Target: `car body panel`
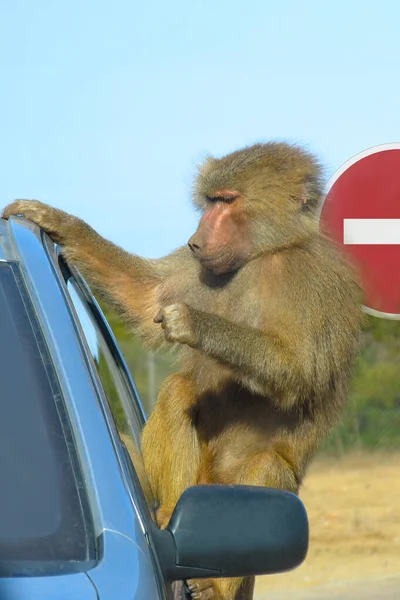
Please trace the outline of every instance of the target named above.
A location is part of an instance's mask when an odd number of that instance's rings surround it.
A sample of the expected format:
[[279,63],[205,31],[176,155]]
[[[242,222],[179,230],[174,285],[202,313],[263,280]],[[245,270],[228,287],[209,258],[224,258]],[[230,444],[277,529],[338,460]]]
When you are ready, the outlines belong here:
[[64,576],[17,578],[0,578],[0,596],[10,598],[49,598],[53,600],[65,598],[80,598],[89,600],[95,597],[109,599],[160,600],[167,597],[165,588],[157,568],[157,562],[151,550],[144,522],[118,457],[90,368],[67,295],[54,265],[46,254],[44,234],[34,225],[21,219],[12,217],[8,222],[0,219],[0,260],[18,261],[30,296],[32,300],[57,373],[79,453],[94,521],[99,550],[99,559],[96,567],[86,573]]
[[139,548],[139,544],[132,544],[132,540],[114,532],[109,532],[109,535],[105,536],[105,555],[114,557],[112,564],[100,562],[96,568],[88,572],[88,576],[92,580],[96,587],[101,592],[100,596],[101,600],[114,600],[122,598],[132,598],[136,600],[156,600],[160,597],[154,576],[154,568],[149,556],[144,550]]
[[94,585],[85,573],[80,573],[69,575],[61,575],[49,577],[31,577],[9,578],[0,578],[0,598],[11,600],[99,600],[98,594]]

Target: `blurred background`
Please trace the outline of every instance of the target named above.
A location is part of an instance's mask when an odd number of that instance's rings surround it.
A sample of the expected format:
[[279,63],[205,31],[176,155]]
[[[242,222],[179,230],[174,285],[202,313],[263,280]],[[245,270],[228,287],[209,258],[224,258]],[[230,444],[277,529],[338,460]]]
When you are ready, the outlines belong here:
[[[381,143],[400,142],[399,79],[400,39],[398,33],[400,4],[394,0],[322,3],[317,1],[211,0],[129,2],[37,0],[13,0],[0,3],[0,132],[1,190],[3,206],[16,197],[38,198],[85,219],[105,237],[138,254],[156,258],[185,243],[195,229],[196,216],[190,204],[191,184],[196,165],[208,153],[219,155],[257,141],[282,140],[299,142],[318,155],[326,168],[327,179],[354,154]],[[311,544],[307,562],[293,573],[259,579],[256,598],[395,598],[400,582],[400,322],[368,318],[362,353],[357,362],[346,415],[315,460],[301,494],[310,516]],[[136,381],[148,415],[152,411],[160,381],[176,367],[168,354],[145,353],[139,342],[105,309]]]

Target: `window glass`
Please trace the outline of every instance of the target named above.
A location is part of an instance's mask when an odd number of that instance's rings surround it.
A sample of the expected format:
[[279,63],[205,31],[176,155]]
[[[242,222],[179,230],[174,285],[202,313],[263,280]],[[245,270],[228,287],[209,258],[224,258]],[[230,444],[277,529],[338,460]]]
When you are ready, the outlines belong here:
[[[24,571],[21,565],[8,563],[26,561],[40,563],[38,575],[47,573],[50,561],[53,569],[68,572],[68,564],[75,570],[74,563],[94,559],[95,555],[93,527],[82,477],[60,387],[40,328],[17,265],[1,262],[0,267],[0,371],[1,391],[0,414],[0,473],[1,483],[0,506],[0,571],[4,574]],[[30,565],[31,572],[35,575],[35,567]]]
[[154,509],[154,504],[149,483],[145,474],[140,448],[143,421],[139,408],[139,401],[126,379],[123,365],[119,363],[118,359],[115,355],[112,339],[107,339],[107,332],[102,325],[102,320],[94,306],[90,306],[83,290],[71,275],[66,284],[83,330],[107,400],[124,449],[126,450],[133,465],[135,473],[138,478],[149,508]]

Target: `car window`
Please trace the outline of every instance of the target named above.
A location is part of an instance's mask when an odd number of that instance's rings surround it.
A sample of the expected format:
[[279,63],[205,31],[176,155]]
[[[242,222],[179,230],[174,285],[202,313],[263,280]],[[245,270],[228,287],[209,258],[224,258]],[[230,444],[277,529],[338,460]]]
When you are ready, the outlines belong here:
[[144,470],[140,447],[141,443],[141,435],[144,419],[140,409],[139,401],[136,391],[132,388],[123,364],[121,362],[109,330],[99,310],[93,302],[93,299],[84,286],[71,275],[67,281],[68,290],[82,328],[106,398],[122,444],[128,455],[140,484],[149,508],[153,511],[155,505],[148,480]]
[[3,575],[28,572],[34,575],[60,571],[64,573],[79,569],[79,563],[95,559],[95,541],[87,497],[61,389],[37,317],[27,292],[17,264],[0,262],[0,371],[1,391],[0,414],[0,473],[1,483],[0,506],[0,570]]

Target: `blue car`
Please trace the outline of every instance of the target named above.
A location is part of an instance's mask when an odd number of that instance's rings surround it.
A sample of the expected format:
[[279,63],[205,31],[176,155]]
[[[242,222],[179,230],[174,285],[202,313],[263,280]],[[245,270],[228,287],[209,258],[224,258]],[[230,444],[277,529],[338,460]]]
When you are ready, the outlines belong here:
[[198,486],[190,488],[181,496],[166,530],[160,530],[153,519],[155,507],[140,456],[140,440],[145,418],[135,387],[108,324],[87,285],[78,272],[68,266],[49,237],[28,221],[14,217],[7,221],[0,219],[0,481],[0,598],[6,600],[175,600],[188,598],[184,581],[191,578],[252,575],[279,572],[294,568],[304,560],[308,545],[308,528],[306,512],[300,500],[288,492],[257,487],[237,486]]

